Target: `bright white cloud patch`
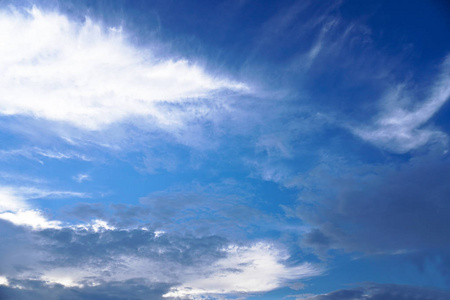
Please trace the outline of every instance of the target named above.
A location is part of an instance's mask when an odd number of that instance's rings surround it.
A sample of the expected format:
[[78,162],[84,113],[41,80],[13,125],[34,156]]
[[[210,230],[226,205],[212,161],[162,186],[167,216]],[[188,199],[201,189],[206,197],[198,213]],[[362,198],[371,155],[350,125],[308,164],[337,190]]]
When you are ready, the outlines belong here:
[[110,226],[107,222],[99,219],[95,219],[90,222],[91,223],[84,224],[80,224],[72,226],[70,227],[77,229],[83,229],[88,231],[99,232],[107,230],[113,230],[117,229],[113,226]]
[[389,94],[384,101],[385,109],[380,116],[372,126],[361,128],[353,128],[352,131],[360,137],[376,145],[398,153],[403,153],[424,145],[431,140],[447,140],[446,134],[436,129],[424,127],[430,119],[442,106],[450,98],[450,57],[448,57],[442,67],[442,72],[435,86],[433,87],[429,96],[425,101],[413,101],[414,97],[410,97],[409,93],[405,92],[402,86],[398,87]]
[[9,282],[7,278],[3,276],[0,276],[0,285],[3,285],[8,286],[9,284]]
[[0,212],[9,211],[17,211],[21,209],[27,208],[28,206],[23,198],[18,195],[17,194],[14,190],[14,189],[7,187],[0,187]]
[[36,230],[46,229],[51,228],[57,229],[61,228],[61,221],[51,221],[46,218],[42,214],[39,210],[21,210],[16,212],[4,212],[0,213],[0,219],[8,221],[16,225],[23,226],[29,226]]
[[26,115],[54,121],[62,121],[83,129],[96,130],[132,116],[143,116],[152,117],[160,126],[175,124],[179,121],[163,112],[156,104],[170,102],[182,103],[185,99],[195,99],[206,97],[216,91],[224,89],[239,90],[245,89],[245,85],[221,78],[215,78],[207,74],[202,68],[185,60],[163,60],[153,57],[151,53],[137,49],[127,43],[121,31],[104,28],[88,19],[83,23],[77,23],[58,13],[48,13],[35,8],[27,12],[9,11],[0,12],[0,88],[0,113],[4,115]]
[[82,193],[67,191],[53,191],[43,190],[31,187],[0,187],[0,218],[19,226],[28,226],[35,230],[40,230],[50,228],[56,229],[61,227],[62,222],[49,220],[47,218],[39,209],[33,209],[28,200],[39,198],[50,198],[59,197],[63,198],[70,197],[86,197],[87,195]]
[[200,299],[206,295],[263,292],[275,289],[281,286],[287,282],[285,281],[319,275],[320,271],[315,267],[309,264],[304,264],[297,266],[289,267],[281,262],[289,257],[284,253],[272,245],[265,243],[258,243],[254,245],[245,247],[231,246],[224,250],[228,256],[219,260],[200,274],[190,274],[182,285],[171,290],[165,297]]

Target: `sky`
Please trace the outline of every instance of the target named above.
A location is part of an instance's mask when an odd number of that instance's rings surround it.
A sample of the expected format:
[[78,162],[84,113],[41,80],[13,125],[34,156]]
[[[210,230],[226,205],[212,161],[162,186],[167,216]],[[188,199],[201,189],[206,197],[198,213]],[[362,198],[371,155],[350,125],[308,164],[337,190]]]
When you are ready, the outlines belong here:
[[0,0],[0,299],[205,300],[279,300],[403,300],[450,299],[450,30],[450,4],[445,0],[343,1],[167,0],[100,0],[94,1]]

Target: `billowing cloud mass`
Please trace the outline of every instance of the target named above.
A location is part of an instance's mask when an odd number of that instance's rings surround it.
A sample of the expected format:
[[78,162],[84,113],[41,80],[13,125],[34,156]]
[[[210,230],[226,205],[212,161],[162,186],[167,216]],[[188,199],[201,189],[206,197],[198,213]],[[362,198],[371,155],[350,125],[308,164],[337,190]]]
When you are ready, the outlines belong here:
[[[137,282],[149,289],[156,282],[172,288],[161,295],[167,298],[181,298],[202,297],[209,294],[217,295],[267,291],[282,286],[290,281],[318,275],[322,272],[316,267],[310,264],[291,266],[286,265],[287,254],[274,245],[262,242],[248,246],[228,245],[227,241],[217,236],[197,238],[193,236],[161,233],[144,228],[140,229],[122,230],[110,227],[104,222],[97,221],[96,224],[41,229],[30,232],[25,227],[18,227],[2,222],[2,233],[7,236],[14,235],[16,244],[25,252],[31,247],[36,251],[22,262],[21,253],[12,252],[13,241],[5,240],[1,248],[2,260],[2,270],[9,275],[3,279],[3,285],[15,288],[30,279],[48,286],[56,285],[81,289],[114,284],[118,282]],[[29,285],[25,290],[34,290]],[[16,287],[10,282],[18,282]]]

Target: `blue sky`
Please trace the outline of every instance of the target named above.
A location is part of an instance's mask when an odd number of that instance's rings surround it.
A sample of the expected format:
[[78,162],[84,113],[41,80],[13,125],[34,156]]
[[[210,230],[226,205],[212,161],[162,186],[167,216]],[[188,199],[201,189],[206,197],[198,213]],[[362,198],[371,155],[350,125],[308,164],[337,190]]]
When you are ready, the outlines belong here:
[[450,299],[450,159],[449,155],[450,113],[450,5],[443,1],[27,1],[0,1],[0,242],[0,299],[307,299],[311,300]]

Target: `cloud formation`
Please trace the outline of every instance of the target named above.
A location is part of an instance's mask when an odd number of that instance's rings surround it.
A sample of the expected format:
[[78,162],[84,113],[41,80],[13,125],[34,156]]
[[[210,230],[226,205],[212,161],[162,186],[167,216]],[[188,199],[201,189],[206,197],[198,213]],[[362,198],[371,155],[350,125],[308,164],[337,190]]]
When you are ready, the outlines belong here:
[[383,102],[383,110],[375,120],[374,124],[364,127],[353,128],[352,130],[356,135],[369,142],[380,147],[396,153],[404,153],[422,146],[429,142],[436,141],[446,144],[447,140],[447,135],[443,132],[426,124],[433,116],[447,101],[450,97],[450,57],[447,57],[441,67],[441,73],[438,77],[427,98],[421,101],[413,95],[414,91],[405,90],[404,86],[400,85],[393,89],[385,98]]
[[[262,292],[285,285],[290,281],[318,275],[322,272],[316,267],[307,263],[291,267],[285,262],[289,257],[284,251],[274,245],[262,242],[247,246],[229,245],[228,241],[217,236],[197,237],[186,235],[169,234],[143,229],[125,230],[102,226],[101,228],[77,226],[51,228],[29,231],[24,227],[18,227],[2,221],[2,245],[0,249],[3,278],[3,286],[9,287],[6,292],[10,294],[23,293],[35,289],[26,282],[31,279],[38,285],[44,285],[36,291],[56,293],[63,285],[69,294],[75,289],[82,294],[90,291],[95,287],[133,285],[132,282],[137,282],[145,289],[151,289],[157,282],[168,288],[163,296],[169,298],[173,297],[187,299],[206,296],[211,294],[226,295],[239,293]],[[16,237],[13,242],[20,246],[20,252],[15,253],[11,252],[12,240],[8,239],[12,234]],[[144,299],[141,295],[135,299]]]
[[439,152],[417,157],[395,167],[387,165],[377,167],[355,166],[341,162],[332,164],[324,163],[318,166],[304,181],[304,191],[301,195],[302,202],[295,212],[301,218],[309,223],[315,229],[306,235],[304,240],[305,244],[320,249],[345,249],[349,251],[360,251],[371,254],[431,251],[433,249],[446,254],[450,249],[444,237],[450,235],[448,215],[450,211],[450,204],[447,200],[450,190],[447,180],[450,175],[448,156],[441,156]]
[[83,193],[68,191],[56,191],[40,189],[32,187],[18,187],[0,186],[0,219],[6,220],[17,225],[28,226],[36,230],[50,228],[60,228],[61,224],[61,221],[50,220],[45,216],[41,210],[33,208],[33,206],[30,202],[30,200],[40,198],[66,198],[70,197],[83,198],[89,197],[89,195]]
[[436,300],[442,300],[450,298],[450,293],[446,291],[437,290],[429,288],[417,287],[403,285],[385,284],[376,284],[370,283],[362,286],[351,289],[344,289],[332,292],[327,294],[310,297],[299,297],[295,299],[314,300],[392,300],[427,300],[431,299]]
[[[317,264],[337,260],[341,266],[356,256],[365,258],[351,262],[350,268],[380,256],[402,268],[411,258],[426,268],[425,275],[410,274],[400,282],[417,282],[430,272],[433,286],[444,286],[450,278],[450,250],[446,237],[450,235],[449,185],[448,126],[446,117],[434,118],[447,102],[450,94],[449,58],[442,64],[439,76],[433,77],[436,58],[431,55],[418,67],[408,64],[408,50],[389,46],[391,32],[376,14],[383,12],[383,20],[390,19],[388,3],[351,5],[351,1],[236,2],[180,3],[176,7],[166,1],[134,1],[126,5],[119,1],[53,1],[59,10],[14,8],[15,2],[7,0],[0,10],[0,138],[4,142],[0,154],[0,265],[0,299],[240,299],[278,289],[262,297],[284,298],[289,288],[306,290],[299,298],[376,300],[396,297],[442,297],[441,292],[403,286],[372,284],[319,295],[320,284],[303,284],[303,280],[325,273]],[[384,271],[382,266],[360,273],[363,280],[371,280]],[[329,277],[331,285],[345,284],[348,268],[340,279],[339,269]],[[158,33],[148,35],[144,32],[157,20]],[[124,28],[107,26],[123,19]],[[358,14],[367,8],[373,12],[362,17]],[[92,18],[82,16],[87,8]],[[419,84],[417,78],[431,78]]]
[[[208,208],[215,209],[227,208],[223,213],[232,219],[233,212],[225,205],[210,205],[206,199],[213,197],[215,201],[235,203],[240,197],[219,194],[233,191],[243,193],[234,181],[223,187],[217,186],[200,187],[205,193],[182,196],[175,192],[172,202],[150,197],[142,200],[149,205],[161,213],[160,223],[153,221],[153,217],[145,223],[149,209],[144,204],[140,207],[117,207],[116,217],[108,216],[118,225],[127,225],[121,228],[100,219],[106,212],[95,205],[81,205],[74,213],[88,217],[84,222],[72,223],[48,219],[42,211],[30,207],[29,198],[72,195],[70,192],[55,192],[26,188],[19,189],[3,188],[1,196],[2,210],[0,214],[0,239],[1,291],[10,298],[19,295],[25,299],[36,288],[36,292],[60,297],[73,294],[92,295],[110,285],[121,290],[125,286],[138,286],[144,290],[151,290],[155,284],[163,286],[158,297],[170,298],[197,299],[263,292],[284,286],[294,281],[319,275],[323,272],[319,267],[309,263],[292,264],[288,263],[290,256],[283,246],[266,241],[248,242],[238,245],[218,235],[201,233],[197,236],[190,233],[199,231],[179,228],[168,232],[155,229],[155,225],[166,224],[176,211],[173,207],[182,201],[192,198],[185,206],[201,211]],[[139,222],[129,222],[129,216],[139,218]],[[186,226],[195,228],[195,223],[188,222]],[[145,299],[138,292],[135,299]],[[213,221],[212,233],[217,230]],[[13,251],[13,247],[19,247],[20,251]],[[163,203],[170,206],[165,211]],[[128,219],[128,223],[119,221]]]
[[181,121],[174,113],[169,115],[162,105],[166,103],[180,104],[198,101],[222,90],[242,91],[247,88],[244,84],[209,75],[199,66],[186,60],[155,57],[149,50],[141,50],[128,43],[124,33],[118,28],[105,28],[89,19],[81,23],[55,12],[46,12],[34,7],[27,11],[17,9],[0,11],[0,71],[3,75],[0,80],[0,89],[5,91],[0,97],[0,113],[4,115],[25,115],[52,121],[64,122],[81,129],[92,130],[99,130],[113,123],[123,121],[132,117],[144,117],[152,119],[157,126],[178,126]]
[[310,264],[303,264],[296,266],[287,267],[281,262],[289,257],[272,245],[264,243],[257,243],[257,244],[242,247],[233,245],[222,250],[226,253],[226,257],[219,259],[210,266],[204,269],[202,274],[190,274],[181,286],[174,287],[164,296],[182,298],[200,296],[227,294],[232,294],[262,292],[272,290],[281,287],[291,280],[297,280],[321,274],[322,271]]

